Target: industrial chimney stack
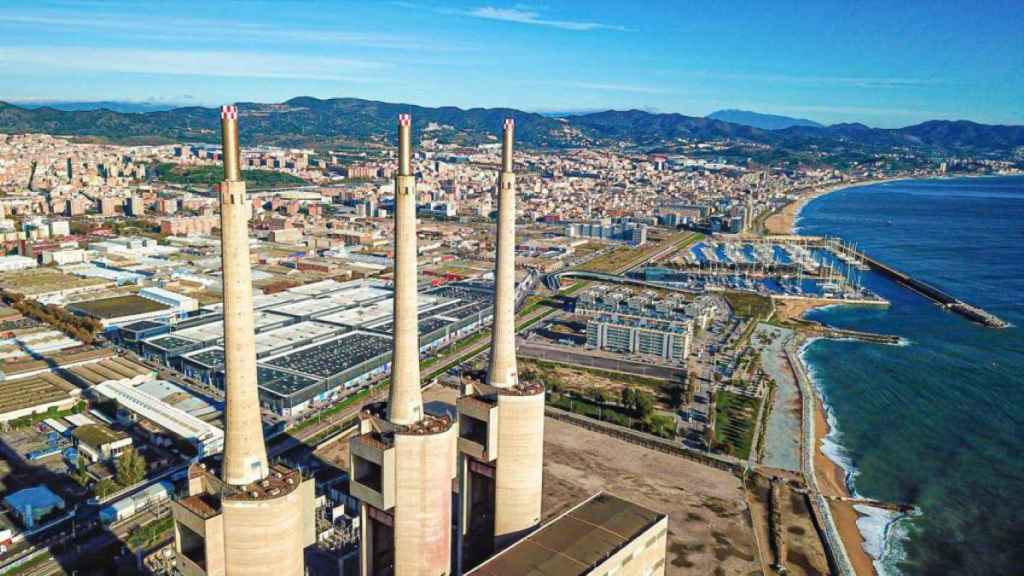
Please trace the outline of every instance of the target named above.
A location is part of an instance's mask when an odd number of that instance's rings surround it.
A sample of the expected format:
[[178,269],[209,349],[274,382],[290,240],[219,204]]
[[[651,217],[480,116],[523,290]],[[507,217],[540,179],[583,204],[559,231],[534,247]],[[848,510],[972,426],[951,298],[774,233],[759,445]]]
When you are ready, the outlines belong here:
[[249,205],[241,175],[236,106],[224,106],[221,110],[223,144],[224,178],[220,188],[225,374],[225,438],[221,467],[212,458],[191,465],[188,471],[187,496],[175,499],[171,504],[175,538],[176,567],[180,573],[232,576],[304,576],[304,548],[316,542],[314,480],[280,464],[269,465],[263,435],[258,385],[248,229]]
[[245,182],[241,180],[237,106],[222,106],[221,114],[223,142],[224,180],[220,185],[221,205],[221,217],[224,331],[228,336],[225,340],[225,413],[226,425],[224,457],[224,479],[228,484],[239,486],[264,479],[269,469],[262,428],[257,380],[254,320],[248,232],[248,204]]
[[423,415],[419,363],[417,281],[416,197],[415,180],[411,166],[411,117],[407,114],[400,114],[398,118],[399,152],[395,191],[394,268],[394,340],[391,384],[388,407],[388,419],[396,425],[410,425],[420,420]]
[[469,568],[521,538],[539,525],[541,514],[544,421],[544,387],[535,383],[520,382],[517,373],[515,314],[515,180],[512,156],[513,151],[514,121],[506,118],[503,128],[501,169],[498,176],[498,210],[493,335],[487,384],[471,383],[457,402],[460,425],[459,453],[460,459],[459,568]]
[[514,387],[518,382],[518,376],[515,345],[515,222],[516,214],[515,195],[516,191],[512,155],[514,132],[514,120],[510,118],[504,120],[502,146],[502,167],[498,177],[498,202],[494,316],[488,381],[490,385],[500,388]]
[[456,450],[456,429],[450,416],[425,414],[422,400],[419,364],[416,213],[416,196],[411,154],[411,118],[407,113],[398,116],[399,149],[398,170],[395,180],[394,301],[392,374],[388,405],[370,404],[360,413],[359,434],[350,438],[350,493],[360,501],[360,573],[366,576],[449,576],[451,568],[452,485],[455,474]]

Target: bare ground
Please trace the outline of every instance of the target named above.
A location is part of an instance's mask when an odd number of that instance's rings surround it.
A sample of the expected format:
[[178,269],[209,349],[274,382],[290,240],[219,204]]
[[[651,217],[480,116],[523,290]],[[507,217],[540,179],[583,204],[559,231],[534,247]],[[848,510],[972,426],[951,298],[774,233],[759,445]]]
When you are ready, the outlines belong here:
[[[795,576],[824,576],[829,574],[828,561],[821,541],[813,522],[806,497],[789,484],[803,482],[795,475],[782,473],[778,475],[791,480],[783,484],[781,501],[782,523],[782,534],[785,544],[785,557],[782,562],[789,574]],[[768,557],[777,560],[771,549],[769,492],[770,486],[768,477],[761,473],[752,476],[749,482],[750,498],[754,524],[758,532],[758,540],[762,550],[767,550]],[[768,569],[766,573],[772,574],[776,571]]]
[[544,516],[547,521],[597,492],[606,491],[670,516],[666,575],[696,574],[733,575],[761,574],[750,517],[740,479],[732,474],[680,458],[656,452],[559,421],[545,419]]

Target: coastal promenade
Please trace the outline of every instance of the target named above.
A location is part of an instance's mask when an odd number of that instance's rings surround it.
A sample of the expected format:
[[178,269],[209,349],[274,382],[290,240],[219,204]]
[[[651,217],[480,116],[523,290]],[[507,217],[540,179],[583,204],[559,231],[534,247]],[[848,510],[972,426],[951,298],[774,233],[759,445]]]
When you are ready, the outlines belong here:
[[826,552],[835,571],[840,576],[857,576],[835,523],[829,504],[819,488],[816,474],[814,452],[816,448],[814,390],[798,356],[798,338],[792,338],[784,347],[786,356],[792,370],[795,375],[801,392],[802,406],[802,434],[801,467],[809,492],[812,512],[823,533]]

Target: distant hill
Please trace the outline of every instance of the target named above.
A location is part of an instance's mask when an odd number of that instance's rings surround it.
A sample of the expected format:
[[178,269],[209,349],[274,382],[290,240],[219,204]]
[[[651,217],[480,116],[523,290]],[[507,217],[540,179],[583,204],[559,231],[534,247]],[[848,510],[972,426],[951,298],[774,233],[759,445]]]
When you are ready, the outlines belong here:
[[99,110],[105,109],[116,112],[129,113],[140,113],[169,110],[180,107],[180,104],[120,101],[43,101],[33,102],[17,102],[18,106],[29,109],[36,109],[46,107],[63,111],[76,111]]
[[[966,121],[933,121],[898,129],[877,129],[858,124],[839,124],[826,127],[801,125],[778,129],[766,129],[718,119],[630,110],[570,114],[555,118],[546,115],[505,108],[482,108],[428,107],[350,98],[320,99],[302,96],[277,104],[239,102],[241,138],[246,145],[263,144],[296,147],[329,147],[356,142],[394,142],[396,114],[404,112],[411,113],[417,138],[469,145],[495,141],[504,117],[516,119],[517,140],[526,146],[556,148],[587,146],[618,141],[653,148],[669,148],[680,141],[735,140],[769,144],[781,150],[806,151],[812,145],[817,151],[840,150],[848,152],[912,148],[938,153],[966,154],[985,153],[1006,154],[1024,145],[1024,127],[984,125]],[[49,107],[32,109],[0,102],[0,133],[24,133],[29,132],[96,137],[116,142],[147,143],[179,141],[214,142],[219,141],[219,112],[216,108],[188,107],[141,113],[126,113],[105,109],[63,111]]]
[[778,130],[796,126],[824,128],[822,124],[806,119],[734,109],[718,110],[706,117],[708,118],[768,130]]

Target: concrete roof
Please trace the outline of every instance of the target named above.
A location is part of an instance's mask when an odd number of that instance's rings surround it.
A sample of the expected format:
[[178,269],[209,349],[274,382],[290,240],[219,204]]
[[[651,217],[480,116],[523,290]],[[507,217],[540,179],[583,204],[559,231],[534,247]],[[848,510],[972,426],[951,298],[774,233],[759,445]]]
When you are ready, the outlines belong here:
[[606,493],[600,493],[550,522],[468,573],[474,576],[504,576],[512,574],[526,576],[580,576],[586,574],[617,551],[662,519],[664,515]]

